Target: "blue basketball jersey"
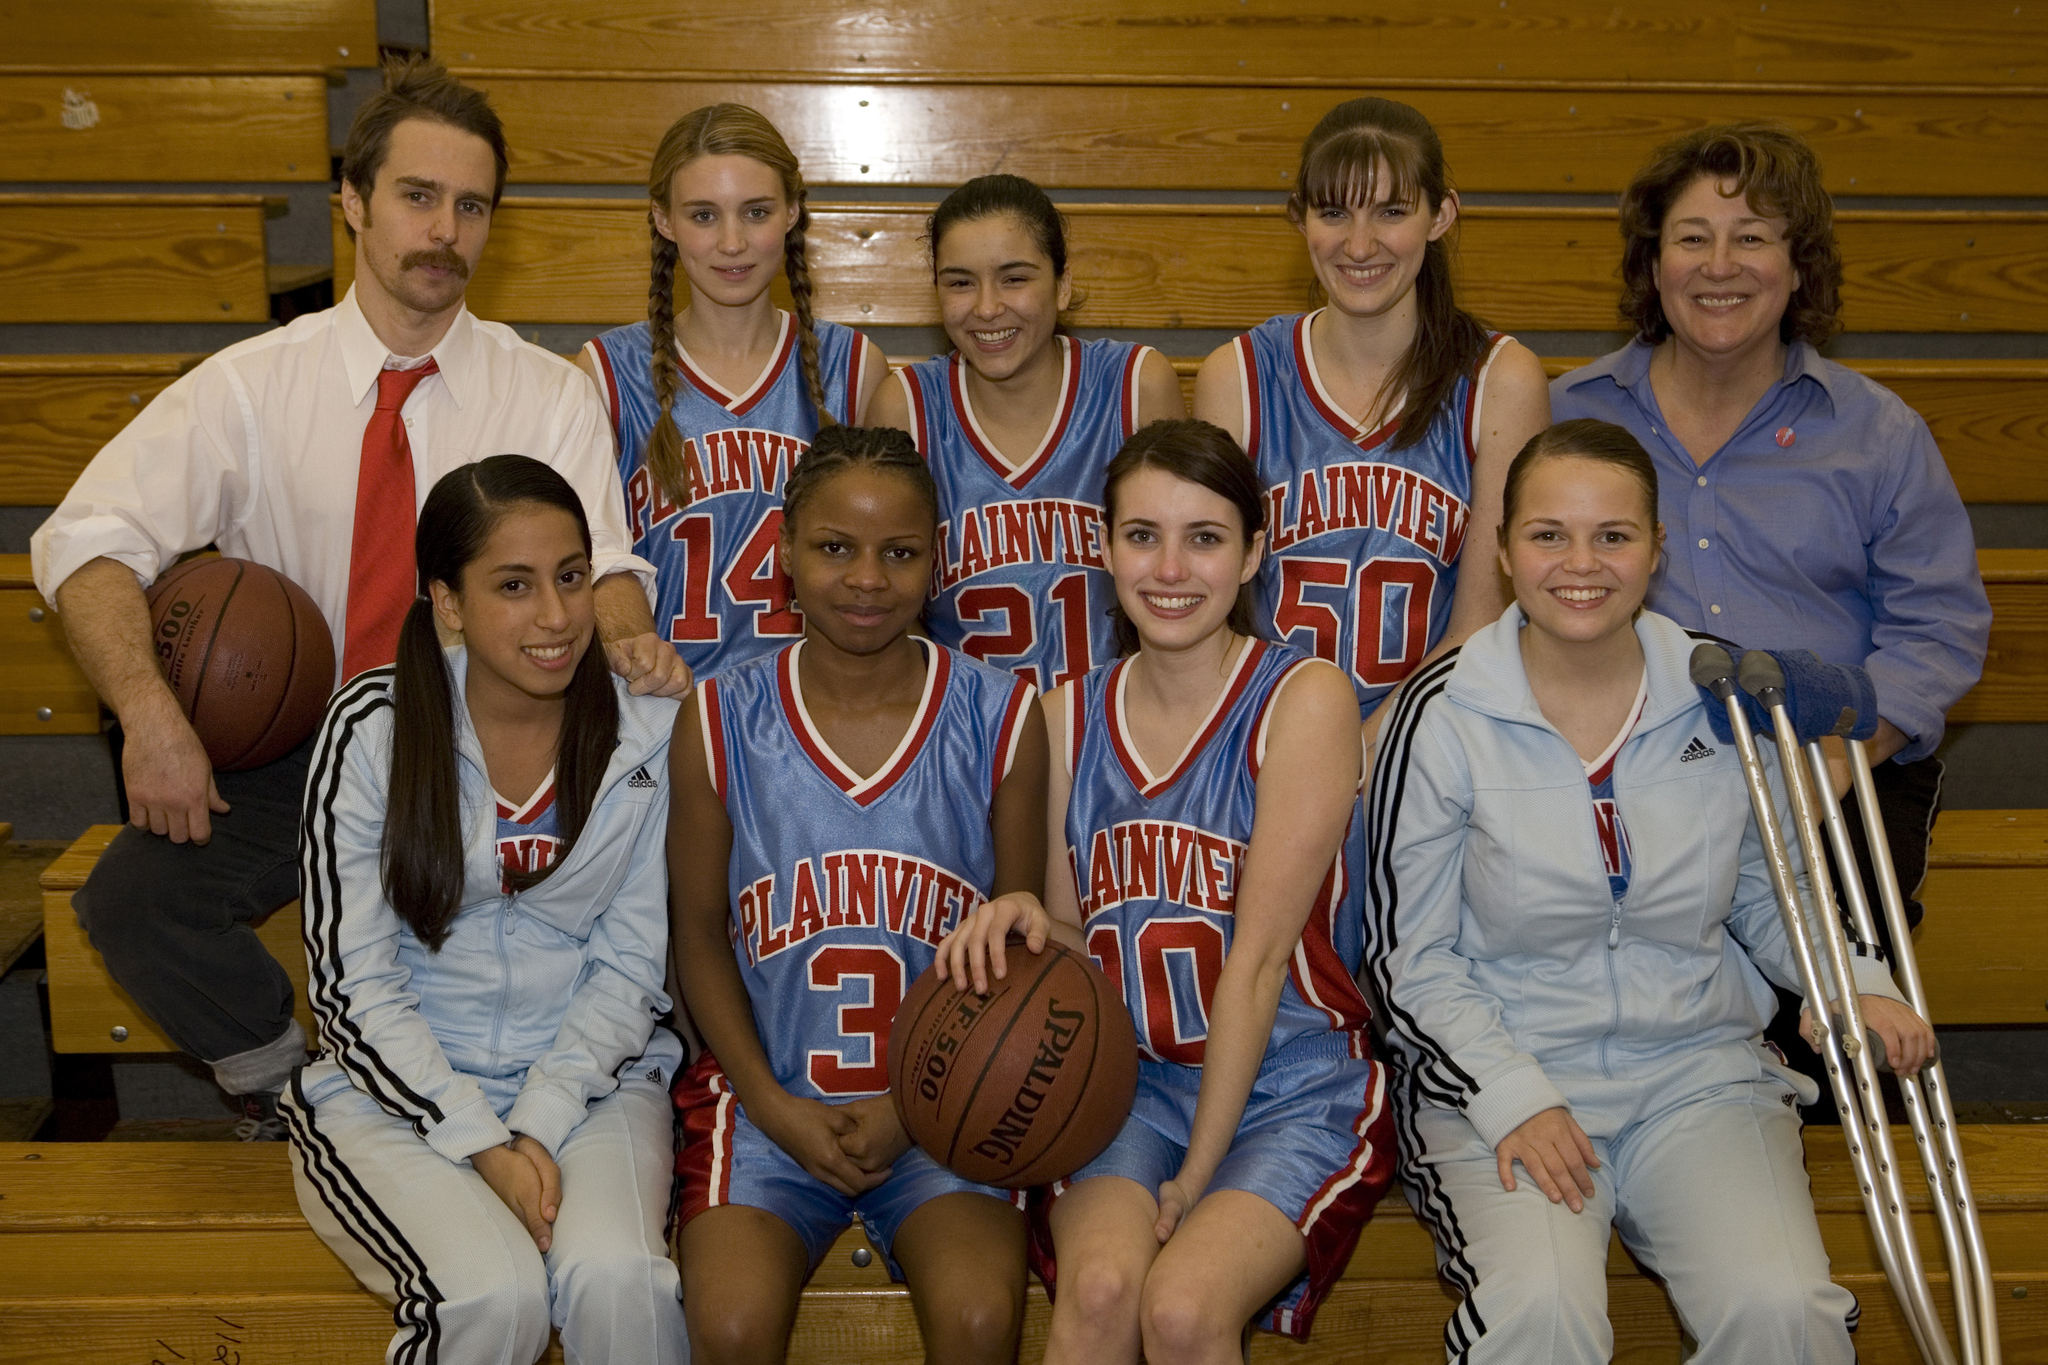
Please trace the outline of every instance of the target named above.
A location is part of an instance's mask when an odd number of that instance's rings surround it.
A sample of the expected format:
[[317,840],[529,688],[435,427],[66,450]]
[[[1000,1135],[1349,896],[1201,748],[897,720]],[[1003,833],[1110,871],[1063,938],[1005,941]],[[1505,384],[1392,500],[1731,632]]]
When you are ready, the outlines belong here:
[[[529,873],[541,871],[553,863],[561,848],[555,774],[551,771],[524,804],[510,801],[494,792],[497,822],[496,843],[502,870]],[[513,889],[508,875],[502,881],[501,890],[509,896]]]
[[862,779],[840,762],[807,716],[798,675],[801,642],[698,685],[700,716],[712,779],[734,827],[728,874],[733,936],[763,1046],[779,1083],[794,1093],[838,1101],[887,1091],[886,1052],[891,1025],[906,988],[932,964],[937,943],[989,895],[996,870],[990,802],[1011,765],[1034,692],[1017,678],[927,642],[926,691],[899,747],[872,775]]
[[[1233,938],[1236,882],[1252,833],[1270,702],[1287,675],[1309,661],[1302,651],[1255,640],[1243,647],[1215,707],[1170,771],[1154,777],[1127,735],[1123,695],[1129,660],[1102,667],[1067,692],[1067,759],[1073,779],[1065,824],[1088,950],[1107,975],[1120,982],[1144,1053],[1155,1060],[1201,1066],[1214,987]],[[1352,1057],[1368,1057],[1367,1006],[1354,979],[1361,953],[1362,900],[1347,869],[1363,862],[1363,821],[1355,803],[1346,838],[1326,876],[1291,962],[1267,1053],[1312,1034],[1347,1033]]]
[[1245,446],[1258,468],[1268,501],[1268,556],[1256,581],[1257,614],[1265,633],[1335,663],[1352,678],[1365,716],[1418,665],[1449,624],[1457,562],[1469,515],[1475,424],[1488,367],[1505,339],[1497,335],[1473,375],[1462,377],[1418,444],[1396,452],[1391,446],[1398,420],[1367,433],[1335,404],[1322,384],[1308,339],[1313,313],[1273,318],[1234,342],[1243,385]]
[[1138,372],[1150,348],[1131,343],[1058,337],[1063,367],[1058,413],[1031,459],[1012,471],[979,429],[966,385],[967,366],[957,355],[935,358],[899,372],[908,398],[915,440],[939,486],[940,521],[933,590],[924,618],[932,638],[985,662],[1013,671],[1046,692],[1117,656],[1109,611],[1116,603],[1113,583],[1104,566],[1103,471],[1138,423]]
[[[821,424],[804,382],[794,319],[784,311],[775,357],[746,393],[728,394],[678,348],[679,383],[672,413],[682,436],[686,502],[679,506],[650,476],[644,453],[658,414],[653,389],[650,336],[646,322],[609,330],[587,344],[600,370],[614,433],[635,552],[656,566],[656,625],[700,678],[772,651],[802,635],[801,616],[776,556],[784,483]],[[874,349],[858,332],[827,322],[818,322],[819,365],[828,409],[840,422],[850,422],[864,356]]]

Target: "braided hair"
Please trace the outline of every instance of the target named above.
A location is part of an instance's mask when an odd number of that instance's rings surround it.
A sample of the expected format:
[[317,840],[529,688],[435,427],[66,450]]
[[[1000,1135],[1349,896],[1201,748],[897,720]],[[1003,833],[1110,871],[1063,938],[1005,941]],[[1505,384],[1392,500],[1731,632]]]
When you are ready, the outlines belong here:
[[796,463],[785,483],[783,527],[788,535],[796,524],[802,505],[836,474],[858,466],[891,471],[910,481],[930,509],[935,524],[938,516],[938,492],[928,464],[918,452],[909,434],[896,428],[835,426],[822,430]]
[[[797,207],[797,218],[784,237],[785,269],[798,331],[800,370],[822,429],[837,422],[826,406],[813,311],[813,288],[807,262],[806,241],[809,222],[805,185],[794,153],[770,121],[750,107],[730,102],[693,109],[669,128],[656,149],[649,171],[648,194],[665,216],[670,212],[670,188],[677,171],[705,155],[743,155],[778,173],[786,198]],[[680,379],[675,357],[674,291],[678,246],[660,232],[651,206],[648,216],[651,262],[648,302],[651,374],[658,415],[647,442],[646,463],[655,483],[679,506],[687,503],[689,494],[684,477],[681,434],[672,413]]]

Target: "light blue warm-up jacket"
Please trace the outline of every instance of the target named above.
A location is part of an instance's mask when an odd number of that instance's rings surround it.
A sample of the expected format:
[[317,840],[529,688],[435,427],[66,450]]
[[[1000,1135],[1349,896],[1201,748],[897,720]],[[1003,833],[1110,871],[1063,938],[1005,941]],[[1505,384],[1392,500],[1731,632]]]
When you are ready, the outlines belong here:
[[671,1008],[664,987],[668,933],[665,844],[668,803],[668,748],[677,702],[629,694],[618,678],[619,740],[580,835],[549,877],[521,893],[501,892],[496,803],[463,699],[467,653],[458,646],[447,651],[455,703],[466,873],[461,907],[439,952],[432,954],[385,900],[379,870],[391,757],[393,669],[373,669],[346,683],[331,702],[311,761],[301,844],[302,890],[311,1000],[324,1055],[301,1073],[305,1100],[314,1105],[353,1084],[393,1115],[410,1121],[429,1145],[453,1161],[526,1133],[555,1154],[593,1101],[611,1094],[628,1067],[668,1085],[683,1060],[681,1041],[654,1022]]
[[[1539,711],[1521,664],[1518,605],[1410,679],[1380,736],[1371,789],[1366,953],[1396,1057],[1421,1104],[1461,1111],[1490,1147],[1543,1109],[1565,1105],[1590,1137],[1612,1137],[1653,1104],[1770,1074],[1811,1096],[1811,1085],[1784,1068],[1760,1039],[1775,1004],[1766,979],[1800,990],[1736,751],[1712,736],[1705,699],[1687,674],[1697,637],[1657,613],[1641,612],[1635,627],[1647,657],[1648,695],[1640,719],[1615,759],[1614,792],[1634,857],[1629,891],[1614,901],[1599,846],[1589,788],[1579,755]],[[1882,962],[1850,933],[1860,993],[1900,997]],[[1803,896],[1811,904],[1795,834],[1783,802],[1774,744],[1760,741]]]

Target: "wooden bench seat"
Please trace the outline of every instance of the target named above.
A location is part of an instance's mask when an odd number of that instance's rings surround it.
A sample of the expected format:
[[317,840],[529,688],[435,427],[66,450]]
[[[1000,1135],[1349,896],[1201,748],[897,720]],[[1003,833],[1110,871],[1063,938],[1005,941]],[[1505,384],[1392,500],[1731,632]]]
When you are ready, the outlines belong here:
[[205,357],[194,354],[116,355],[0,355],[0,505],[47,506],[59,504],[91,457],[166,387]]
[[1127,0],[1113,7],[1077,7],[1062,0],[1012,0],[996,10],[969,0],[904,0],[883,10],[791,0],[763,0],[742,10],[676,6],[668,0],[615,0],[603,6],[563,6],[552,0],[435,0],[431,49],[450,64],[527,70],[757,72],[765,66],[802,76],[1056,76],[1079,81],[1121,77],[1192,83],[1266,81],[1314,86],[1556,79],[1561,72],[1581,80],[1974,87],[2048,85],[2048,13],[2033,5],[1919,7],[1834,0],[1759,5],[1758,0],[1698,0],[1681,11],[1655,6],[1616,7],[1607,0],[1521,0],[1444,5],[1437,0],[1378,0],[1368,7],[1334,0]]
[[101,730],[99,697],[78,668],[58,617],[33,586],[28,554],[0,555],[0,734],[94,734]]
[[2048,810],[1948,810],[1936,820],[1922,898],[1928,914],[1915,934],[1916,951],[1934,1018],[1940,1023],[1999,1025],[2048,1023],[2048,955],[2033,952],[2048,905]]
[[1780,118],[1813,143],[1830,193],[1853,195],[1978,195],[1995,183],[2002,195],[2048,194],[2048,99],[2040,94],[1835,90],[1779,86],[1679,86],[1543,80],[1510,85],[1372,83],[1351,88],[1118,80],[1028,82],[940,72],[882,82],[852,77],[688,75],[665,71],[589,73],[464,69],[458,74],[488,93],[507,125],[513,183],[642,185],[653,149],[672,120],[701,105],[734,100],[758,108],[785,133],[811,185],[955,185],[999,168],[1053,187],[1266,191],[1290,189],[1302,141],[1324,112],[1354,95],[1373,94],[1412,104],[1432,120],[1463,192],[1619,192],[1658,142],[1717,120]]
[[0,57],[0,70],[100,68],[181,72],[317,72],[344,67],[375,67],[378,43],[375,0],[207,0],[197,5],[167,5],[161,0],[95,0],[88,4],[52,4],[37,0],[0,0],[0,27],[8,36]]
[[255,195],[174,195],[0,194],[0,323],[265,322],[271,314],[263,227],[266,217],[284,213],[286,200]]
[[[1243,328],[1308,305],[1312,276],[1299,236],[1276,204],[1069,204],[1070,260],[1080,300],[1070,317],[1078,327]],[[2036,332],[2048,324],[2048,213],[2031,211],[1843,211],[1834,218],[1845,266],[1844,319],[1858,332]],[[494,215],[490,250],[472,281],[467,299],[478,315],[514,323],[625,323],[645,318],[648,230],[644,200],[507,197]],[[1460,228],[1460,303],[1498,327],[1540,330],[1615,329],[1619,234],[1611,208],[1467,207]],[[851,325],[930,325],[937,316],[923,231],[929,204],[814,204],[808,241],[819,316]],[[336,199],[333,214],[337,293],[347,287],[353,266]]]
[[[211,1359],[214,1342],[228,1341],[252,1358],[288,1358],[306,1365],[375,1359],[392,1330],[388,1308],[360,1287],[303,1223],[282,1146],[179,1143],[0,1144],[0,1362],[11,1365],[83,1359],[147,1359],[167,1346],[189,1359]],[[1455,1301],[1437,1283],[1430,1239],[1396,1192],[1381,1205],[1306,1345],[1255,1336],[1253,1360],[1278,1362],[1441,1362],[1440,1332]],[[2022,1127],[1970,1126],[1963,1135],[1997,1281],[2007,1359],[2035,1359],[2048,1346],[2048,1134]],[[790,1359],[825,1365],[919,1360],[918,1336],[904,1290],[889,1284],[879,1256],[863,1269],[852,1262],[865,1239],[850,1229],[821,1263],[800,1309]],[[1838,1280],[1852,1288],[1863,1305],[1858,1351],[1865,1362],[1907,1362],[1915,1357],[1876,1263],[1838,1130],[1821,1128],[1805,1135],[1817,1208]],[[1610,1288],[1619,1359],[1677,1361],[1678,1329],[1659,1286],[1640,1273],[1617,1241],[1609,1257]],[[1049,1310],[1043,1291],[1033,1283],[1023,1359],[1039,1357]],[[1940,1244],[1916,1181],[1907,1182],[1920,1211],[1922,1249],[1940,1266]]]
[[319,75],[137,75],[72,71],[43,74],[9,74],[0,68],[0,181],[141,181],[284,182],[329,180],[326,81]]

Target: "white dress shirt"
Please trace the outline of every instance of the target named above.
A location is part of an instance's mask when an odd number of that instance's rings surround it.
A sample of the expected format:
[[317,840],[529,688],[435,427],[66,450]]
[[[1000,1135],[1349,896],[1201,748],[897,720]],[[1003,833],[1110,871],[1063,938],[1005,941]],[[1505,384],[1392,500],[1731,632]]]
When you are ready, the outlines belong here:
[[[325,616],[341,663],[361,444],[376,403],[378,372],[398,362],[374,333],[350,291],[339,305],[224,349],[172,384],[96,455],[30,544],[35,583],[47,601],[73,572],[99,556],[125,563],[146,587],[181,554],[215,543],[223,554],[273,566],[307,590]],[[625,570],[650,585],[654,566],[633,555],[606,413],[591,381],[567,361],[522,340],[508,326],[476,319],[464,307],[432,353],[440,372],[421,382],[402,407],[415,473],[416,508],[440,477],[461,465],[500,453],[528,454],[555,467],[580,495],[591,527],[594,578]]]

